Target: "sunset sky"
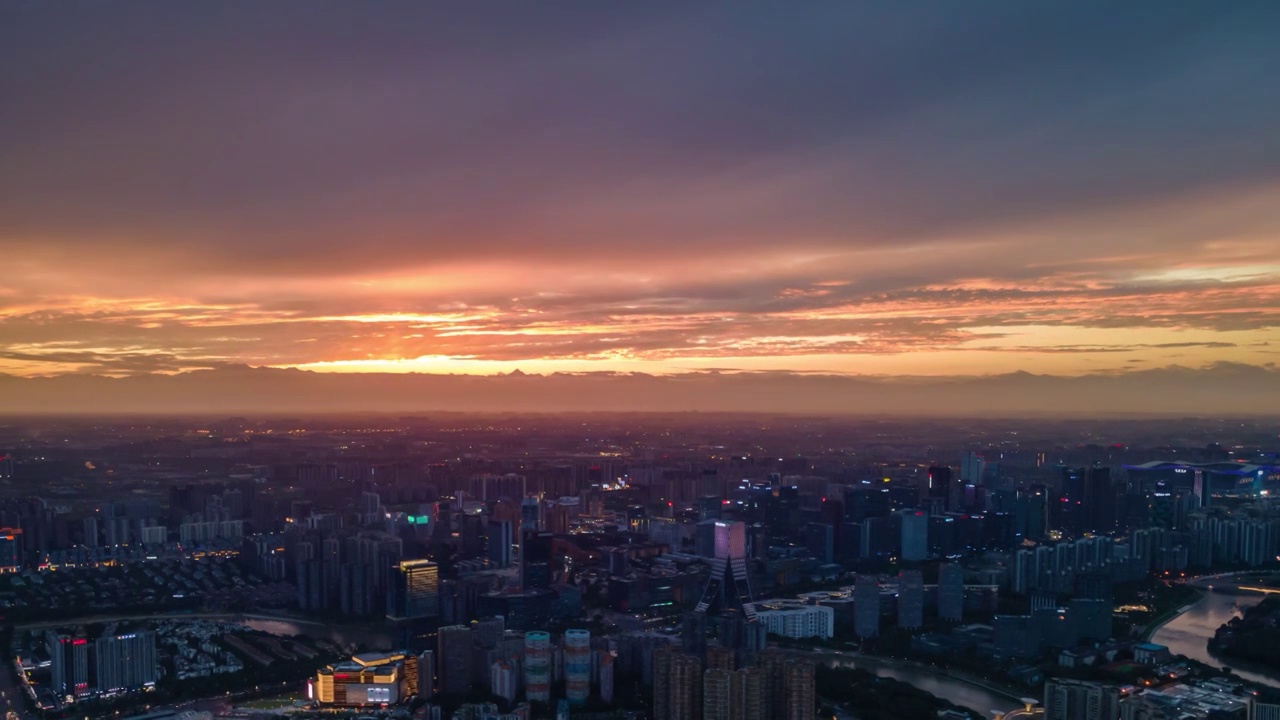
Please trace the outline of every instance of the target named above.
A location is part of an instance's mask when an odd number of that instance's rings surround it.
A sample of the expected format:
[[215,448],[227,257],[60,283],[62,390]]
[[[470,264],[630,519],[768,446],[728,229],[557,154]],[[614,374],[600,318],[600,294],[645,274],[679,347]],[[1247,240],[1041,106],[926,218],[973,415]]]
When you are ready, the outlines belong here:
[[1280,360],[1280,9],[1277,2],[594,2],[11,2],[0,5],[0,373],[130,375],[242,364],[342,372],[491,372],[761,370],[882,375],[1087,374],[1226,361],[1271,367]]

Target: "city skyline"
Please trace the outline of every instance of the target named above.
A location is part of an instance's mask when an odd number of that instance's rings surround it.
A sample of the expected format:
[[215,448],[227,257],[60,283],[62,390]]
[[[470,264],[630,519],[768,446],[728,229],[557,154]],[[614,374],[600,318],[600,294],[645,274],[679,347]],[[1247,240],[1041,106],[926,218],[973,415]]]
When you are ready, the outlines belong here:
[[1015,373],[1102,378],[1173,366],[1202,370],[1215,383],[1223,363],[1258,368],[1257,389],[1273,384],[1280,339],[1280,160],[1273,137],[1280,93],[1266,71],[1280,56],[1271,34],[1279,10],[1269,2],[1174,8],[1143,3],[890,8],[872,3],[815,3],[801,14],[776,5],[735,8],[678,4],[436,7],[387,1],[373,6],[315,2],[207,6],[9,4],[0,13],[0,94],[20,101],[0,106],[0,245],[8,249],[0,290],[0,374],[135,376],[248,366],[336,373],[530,374],[575,373],[747,373],[952,379]]

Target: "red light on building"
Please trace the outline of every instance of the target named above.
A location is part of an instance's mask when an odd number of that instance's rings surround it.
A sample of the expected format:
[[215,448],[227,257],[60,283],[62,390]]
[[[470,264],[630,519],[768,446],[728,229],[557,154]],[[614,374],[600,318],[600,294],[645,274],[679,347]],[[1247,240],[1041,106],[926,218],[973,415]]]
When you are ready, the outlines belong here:
[[87,639],[75,639],[72,644],[76,646],[81,646],[87,644]]

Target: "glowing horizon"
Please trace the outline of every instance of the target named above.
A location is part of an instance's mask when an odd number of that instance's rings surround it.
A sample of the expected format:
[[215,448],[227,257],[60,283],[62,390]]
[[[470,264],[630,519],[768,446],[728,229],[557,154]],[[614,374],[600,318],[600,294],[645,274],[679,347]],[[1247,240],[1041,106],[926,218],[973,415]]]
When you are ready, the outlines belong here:
[[959,33],[957,10],[818,1],[804,13],[655,7],[485,10],[398,6],[354,9],[338,2],[281,3],[199,12],[178,8],[20,6],[0,31],[12,62],[0,63],[0,122],[0,245],[8,250],[0,280],[0,373],[22,376],[167,374],[239,365],[336,373],[785,372],[883,376],[985,376],[1019,371],[1070,376],[1228,362],[1275,368],[1280,351],[1280,160],[1272,151],[1280,88],[1266,72],[1280,49],[1265,30],[1280,21],[1280,6],[1191,8],[1153,18],[1082,7],[1027,8],[1017,2],[965,8]]

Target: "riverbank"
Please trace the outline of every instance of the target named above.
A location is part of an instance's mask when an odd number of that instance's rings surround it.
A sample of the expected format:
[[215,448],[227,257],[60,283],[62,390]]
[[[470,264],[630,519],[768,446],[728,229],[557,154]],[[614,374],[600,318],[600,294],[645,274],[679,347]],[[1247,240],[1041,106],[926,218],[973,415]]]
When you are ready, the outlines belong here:
[[984,714],[994,710],[1008,711],[1022,706],[1021,699],[1027,694],[1027,689],[1003,685],[965,672],[931,665],[915,660],[884,657],[857,652],[818,648],[792,648],[781,648],[785,652],[806,657],[825,664],[849,666],[912,684],[958,706],[972,708]]
[[1264,596],[1258,595],[1253,597],[1206,592],[1200,600],[1160,625],[1150,636],[1150,641],[1167,647],[1174,656],[1180,655],[1214,668],[1221,669],[1227,668],[1233,674],[1248,682],[1280,688],[1280,674],[1270,668],[1214,655],[1208,649],[1209,641],[1221,626],[1239,614],[1244,608],[1257,603]]
[[219,620],[255,620],[283,622],[299,625],[308,625],[318,627],[334,627],[334,626],[312,620],[286,615],[272,615],[256,613],[202,612],[173,611],[175,612],[102,615],[14,624],[15,630],[21,631],[89,624],[103,624],[115,622],[132,622],[148,620],[187,619]]
[[1197,605],[1205,601],[1208,591],[1198,587],[1194,588],[1198,596],[1194,601],[1166,611],[1154,618],[1148,623],[1141,636],[1144,642],[1149,642],[1155,633],[1164,626],[1192,609]]

